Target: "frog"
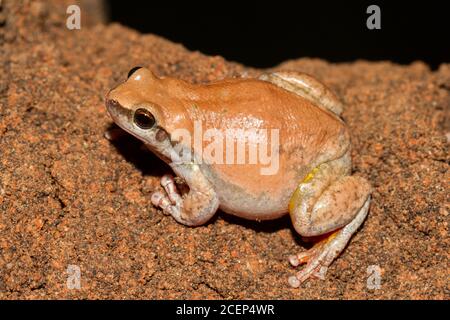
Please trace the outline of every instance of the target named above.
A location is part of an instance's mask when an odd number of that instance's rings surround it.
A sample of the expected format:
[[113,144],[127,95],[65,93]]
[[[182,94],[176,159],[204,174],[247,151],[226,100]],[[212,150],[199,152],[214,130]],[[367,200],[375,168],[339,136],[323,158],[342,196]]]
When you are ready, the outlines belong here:
[[[350,130],[342,119],[343,104],[332,90],[311,75],[293,70],[265,72],[256,77],[232,77],[204,83],[194,83],[174,77],[156,75],[147,67],[136,67],[130,70],[126,80],[109,91],[105,99],[106,109],[118,127],[142,141],[144,146],[169,165],[174,174],[164,174],[160,180],[161,187],[150,195],[150,202],[182,225],[194,227],[206,224],[218,210],[245,219],[257,221],[272,220],[289,214],[295,232],[303,239],[315,242],[310,249],[290,254],[287,259],[294,268],[305,265],[286,280],[295,289],[310,278],[324,279],[331,264],[342,252],[368,215],[372,190],[370,182],[360,175],[352,175],[351,144]],[[242,139],[253,145],[265,140],[273,154],[277,154],[277,165],[271,173],[262,173],[267,163],[251,162],[245,163],[202,161],[202,155],[188,139],[180,138],[179,130],[194,135],[197,122],[220,133],[226,130],[247,130],[254,134],[233,136],[234,140]],[[267,129],[277,130],[278,140],[268,142]],[[187,186],[187,190],[181,192],[177,178]],[[209,139],[203,139],[198,145],[207,147]],[[184,161],[180,160],[181,155],[188,155]]]

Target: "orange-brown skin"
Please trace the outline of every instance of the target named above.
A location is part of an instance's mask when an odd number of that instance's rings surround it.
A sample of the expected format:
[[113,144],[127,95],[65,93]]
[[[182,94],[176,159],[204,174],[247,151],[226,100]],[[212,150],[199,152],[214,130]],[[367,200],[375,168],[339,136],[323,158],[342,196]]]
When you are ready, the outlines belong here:
[[[316,80],[306,75],[289,72],[265,75],[258,79],[230,79],[202,85],[191,84],[178,79],[156,77],[148,69],[142,68],[133,73],[128,80],[110,91],[107,97],[107,107],[114,121],[121,127],[138,138],[170,165],[176,174],[185,179],[191,191],[183,197],[179,195],[171,178],[163,177],[162,181],[166,194],[156,192],[152,197],[152,202],[181,223],[194,226],[206,222],[219,207],[225,211],[245,218],[259,220],[272,219],[290,212],[296,230],[303,236],[314,236],[334,231],[338,233],[326,248],[320,251],[323,257],[315,256],[309,270],[290,280],[291,285],[298,286],[299,282],[327,267],[336,256],[336,248],[343,247],[365,218],[368,209],[370,186],[364,179],[350,176],[350,137],[345,125],[338,115],[342,108],[337,98],[324,86]],[[198,161],[201,155],[192,145],[174,137],[177,130],[184,130],[195,137],[196,123],[201,123],[203,131],[214,128],[224,133],[228,130],[274,129],[279,131],[278,166],[273,174],[263,175],[261,170],[268,164],[221,164]],[[144,108],[153,117],[155,124],[150,128],[143,129],[136,124],[135,114]],[[197,161],[186,163],[172,162],[174,146],[180,147],[194,156]],[[250,136],[246,143],[256,145],[262,135],[258,133]],[[306,261],[304,257],[290,257],[293,265]],[[201,140],[202,149],[207,148],[211,141]],[[328,259],[324,256],[323,252],[329,252]]]
[[[142,81],[127,81],[110,93],[109,98],[119,101],[121,105],[138,105],[150,101],[152,105],[151,110],[160,126],[170,133],[182,127],[193,133],[195,120],[221,130],[232,129],[279,129],[281,145],[279,156],[279,174],[271,175],[261,175],[260,170],[265,165],[212,164],[212,170],[217,178],[242,189],[248,194],[256,198],[263,193],[269,194],[276,200],[284,199],[277,209],[265,215],[257,212],[258,216],[252,217],[252,212],[248,212],[248,218],[261,219],[270,219],[287,212],[287,204],[292,193],[307,173],[318,164],[340,157],[349,148],[349,137],[344,123],[330,111],[319,108],[311,102],[269,82],[253,79],[232,79],[204,85],[194,85],[178,79],[168,78],[157,78],[148,71],[142,71]],[[203,149],[208,145],[209,141],[203,141]]]

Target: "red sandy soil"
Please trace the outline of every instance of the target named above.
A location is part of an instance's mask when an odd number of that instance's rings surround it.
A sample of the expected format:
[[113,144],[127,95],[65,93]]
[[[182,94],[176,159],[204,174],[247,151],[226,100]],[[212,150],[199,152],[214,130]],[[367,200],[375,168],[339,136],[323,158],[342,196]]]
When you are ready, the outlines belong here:
[[[153,35],[143,35],[117,24],[105,25],[98,23],[102,13],[87,11],[82,30],[70,31],[65,28],[65,7],[70,1],[22,1],[3,1],[0,17],[0,36],[2,40],[0,84],[0,299],[88,298],[177,299],[185,298],[264,299],[359,299],[400,298],[449,299],[449,145],[450,65],[444,64],[435,72],[422,62],[402,66],[387,62],[364,62],[333,64],[314,59],[301,59],[285,62],[274,70],[293,69],[310,73],[331,87],[342,99],[346,106],[343,116],[353,135],[353,164],[355,173],[367,177],[374,186],[373,199],[369,217],[341,257],[332,264],[326,279],[309,281],[299,289],[289,288],[286,278],[295,271],[287,262],[288,255],[307,248],[291,227],[289,217],[270,222],[251,222],[220,214],[204,227],[186,228],[152,207],[149,194],[157,187],[159,178],[169,168],[151,154],[141,151],[139,142],[129,136],[113,144],[103,137],[112,122],[104,107],[104,96],[109,89],[124,80],[129,69],[137,65],[147,66],[159,75],[168,75],[196,82],[201,82],[244,74],[256,75],[263,71],[187,50],[182,46]],[[81,289],[67,289],[67,265],[78,265],[81,269]],[[367,268],[372,265],[381,267],[381,289],[367,289]]]

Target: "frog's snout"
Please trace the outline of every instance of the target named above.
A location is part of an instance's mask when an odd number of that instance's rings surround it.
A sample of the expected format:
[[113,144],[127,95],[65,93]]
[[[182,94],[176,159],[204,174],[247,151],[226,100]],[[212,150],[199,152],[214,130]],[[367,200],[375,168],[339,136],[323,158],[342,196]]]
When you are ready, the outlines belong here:
[[121,118],[129,119],[131,112],[129,109],[123,107],[117,100],[113,99],[108,99],[107,97],[106,102],[106,107],[108,111],[114,120],[118,120]]
[[108,99],[107,97],[106,102],[106,106],[108,110],[108,111],[114,109],[119,108],[123,108],[118,101],[113,99]]
[[105,105],[108,111],[112,116],[114,112],[115,113],[117,112],[115,111],[123,108],[123,107],[118,101],[113,99],[108,99],[107,97]]

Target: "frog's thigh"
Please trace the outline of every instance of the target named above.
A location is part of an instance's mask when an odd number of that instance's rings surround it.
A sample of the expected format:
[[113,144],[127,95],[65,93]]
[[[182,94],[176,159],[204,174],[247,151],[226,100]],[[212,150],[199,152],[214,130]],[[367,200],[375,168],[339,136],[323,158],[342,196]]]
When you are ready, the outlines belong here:
[[338,115],[342,113],[343,109],[343,105],[334,93],[326,86],[308,74],[292,71],[282,71],[268,74],[264,74],[259,77],[262,80],[271,82],[289,91],[293,92],[314,103],[320,107],[323,107]]
[[370,193],[370,184],[362,177],[341,175],[340,165],[324,164],[314,170],[298,187],[291,199],[289,208],[290,214],[295,230],[301,235],[307,237],[321,235],[333,231],[346,225],[353,220],[368,198]]

